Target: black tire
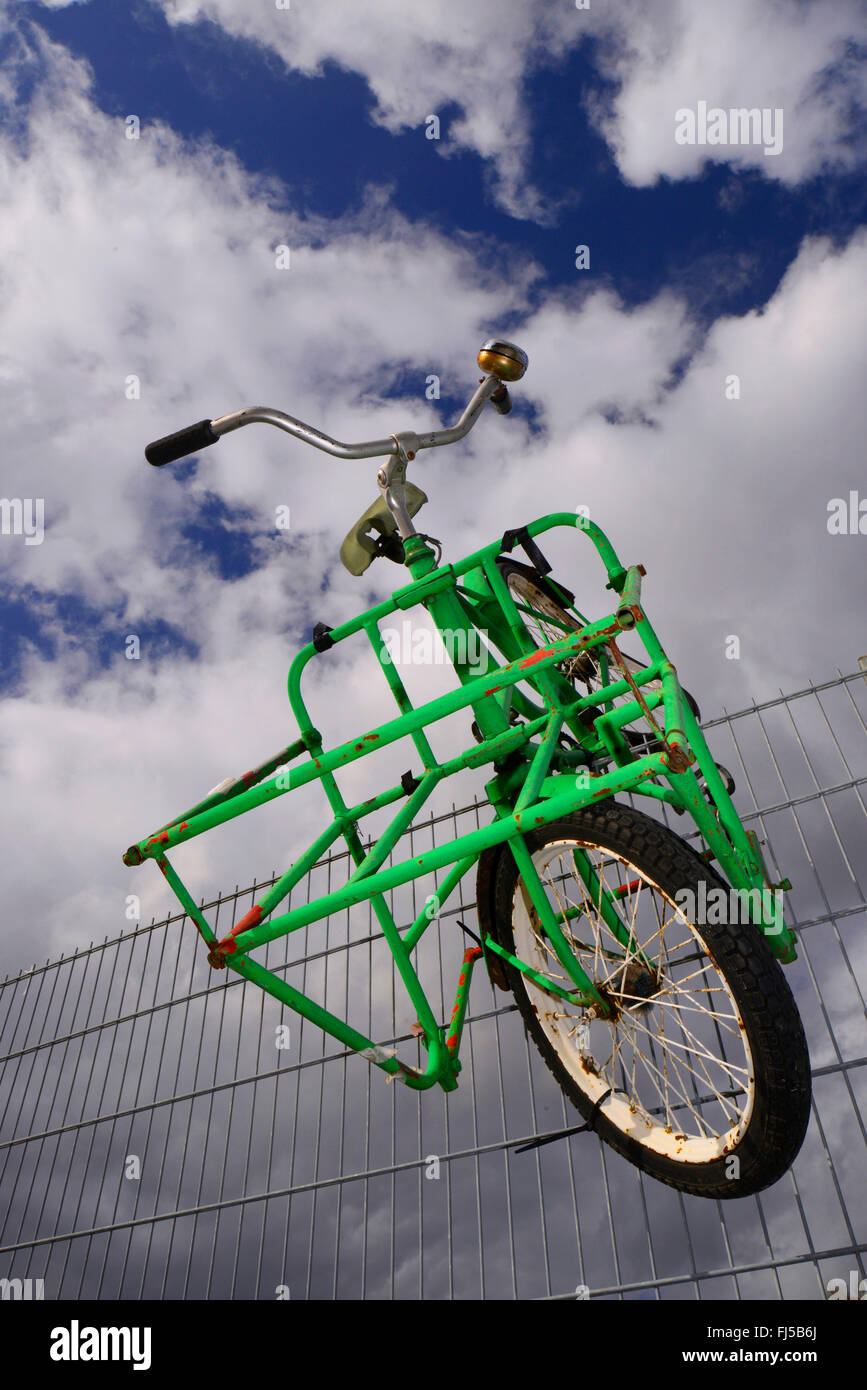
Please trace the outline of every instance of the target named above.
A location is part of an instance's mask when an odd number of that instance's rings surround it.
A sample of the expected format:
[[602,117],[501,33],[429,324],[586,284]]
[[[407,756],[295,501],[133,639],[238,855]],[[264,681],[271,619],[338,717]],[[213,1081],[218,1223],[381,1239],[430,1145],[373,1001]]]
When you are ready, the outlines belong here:
[[[759,930],[749,922],[693,923],[675,902],[675,894],[689,889],[700,900],[699,882],[729,891],[721,877],[682,840],[658,822],[629,807],[607,800],[530,832],[524,837],[553,905],[569,900],[565,884],[570,870],[575,879],[574,900],[584,907],[565,929],[585,969],[619,1009],[619,1021],[587,1020],[585,1011],[545,993],[505,961],[506,974],[529,1033],[565,1094],[606,1143],[645,1173],[681,1191],[717,1200],[748,1196],[774,1183],[787,1171],[801,1147],[810,1114],[810,1061],[800,1016],[780,966]],[[493,870],[493,937],[508,950],[568,988],[571,983],[559,962],[552,964],[519,884],[515,858],[505,846]],[[575,873],[570,846],[586,846],[609,887],[623,880],[635,936],[655,974],[624,952],[608,927],[593,925],[593,904]],[[647,1049],[647,1082],[628,1039]],[[660,921],[655,947],[639,923]],[[664,1104],[646,1105],[654,1086]],[[698,1006],[673,1002],[672,994],[683,1001],[700,995]],[[610,1045],[619,1063],[600,1060]],[[625,964],[610,967],[616,945]],[[681,933],[685,957],[670,944]],[[618,1084],[600,1101],[608,1080]]]

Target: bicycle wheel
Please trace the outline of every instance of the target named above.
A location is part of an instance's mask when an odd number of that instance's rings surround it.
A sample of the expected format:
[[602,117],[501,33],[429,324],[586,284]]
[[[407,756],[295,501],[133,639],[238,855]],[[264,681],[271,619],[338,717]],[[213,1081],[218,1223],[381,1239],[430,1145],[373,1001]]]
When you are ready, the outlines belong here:
[[[518,609],[528,633],[536,646],[547,646],[584,625],[566,609],[559,595],[571,599],[571,595],[555,582],[542,576],[531,567],[510,559],[499,558],[497,564]],[[557,669],[575,684],[581,682],[590,694],[605,683],[597,660],[588,651],[557,665]],[[622,729],[623,735],[632,746],[643,751],[655,751],[660,746],[654,731],[645,719],[635,721],[636,726]],[[644,669],[644,664],[621,652],[622,660],[632,675]],[[700,720],[700,713],[696,700],[685,690],[684,695],[696,718]],[[662,688],[660,681],[650,681],[646,687],[651,690]]]
[[[529,1033],[566,1095],[609,1145],[648,1175],[682,1191],[710,1198],[728,1199],[752,1194],[780,1179],[798,1154],[811,1108],[809,1058],[801,1020],[782,970],[757,928],[728,911],[726,922],[696,924],[694,917],[721,914],[688,909],[725,883],[707,863],[666,827],[630,807],[610,802],[586,808],[527,834],[525,840],[552,907],[578,960],[611,1008],[611,1019],[596,1019],[584,1008],[547,992],[506,962],[504,970]],[[494,936],[505,948],[563,988],[572,984],[544,936],[519,878],[513,855],[506,850],[497,857],[491,898]],[[574,850],[584,850],[600,882],[610,890],[629,945],[625,947],[603,919],[576,867]]]

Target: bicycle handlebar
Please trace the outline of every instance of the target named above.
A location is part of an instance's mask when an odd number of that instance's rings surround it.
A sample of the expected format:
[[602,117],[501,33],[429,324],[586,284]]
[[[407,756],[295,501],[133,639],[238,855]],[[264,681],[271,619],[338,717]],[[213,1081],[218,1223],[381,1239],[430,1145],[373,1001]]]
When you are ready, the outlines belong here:
[[153,466],[161,466],[187,455],[197,453],[200,449],[217,442],[219,435],[212,427],[212,422],[206,419],[146,445],[145,457]]
[[[162,466],[217,442],[222,435],[249,424],[259,422],[274,425],[306,443],[339,458],[368,458],[400,454],[401,445],[395,436],[356,444],[345,444],[278,410],[267,407],[257,406],[236,411],[213,420],[203,420],[147,445],[145,451],[146,460],[154,466]],[[513,406],[504,380],[518,380],[527,366],[526,354],[510,344],[490,339],[479,352],[479,363],[487,368],[493,362],[493,370],[482,379],[455,427],[419,434],[404,432],[400,439],[412,441],[412,452],[453,443],[465,436],[475,423],[488,399],[499,413],[507,415]]]

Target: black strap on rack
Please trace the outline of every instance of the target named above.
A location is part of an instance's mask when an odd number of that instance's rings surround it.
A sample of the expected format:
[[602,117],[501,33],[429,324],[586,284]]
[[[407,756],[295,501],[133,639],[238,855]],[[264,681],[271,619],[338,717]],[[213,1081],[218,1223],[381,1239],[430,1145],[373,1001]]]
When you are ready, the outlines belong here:
[[457,924],[464,932],[468,936],[484,951],[484,944],[478,935],[468,928],[464,922],[457,918]]
[[328,624],[320,622],[315,625],[312,636],[312,642],[316,651],[321,653],[329,649],[335,645],[333,638],[331,636],[332,629]]
[[458,925],[466,935],[474,941],[481,950],[485,964],[488,969],[490,976],[490,967],[492,960],[499,969],[500,966],[500,958],[496,956],[492,956],[481,937],[468,928],[464,922],[456,918]]
[[514,549],[515,545],[521,545],[531,563],[541,575],[548,575],[552,568],[536,543],[529,535],[527,525],[520,528],[507,530],[504,534],[501,541],[501,552],[508,554]]

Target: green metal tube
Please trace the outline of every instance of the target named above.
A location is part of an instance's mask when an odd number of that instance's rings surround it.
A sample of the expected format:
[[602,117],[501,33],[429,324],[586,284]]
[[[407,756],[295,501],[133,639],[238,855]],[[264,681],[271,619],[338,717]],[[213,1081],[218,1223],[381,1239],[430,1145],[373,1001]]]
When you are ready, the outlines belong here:
[[641,590],[641,572],[638,566],[631,566],[627,571],[621,594],[621,600],[618,606],[616,615],[619,627],[623,630],[632,630],[642,615],[640,606]]
[[551,715],[546,732],[531,763],[523,786],[515,804],[515,811],[519,813],[538,799],[539,790],[548,770],[564,720],[564,714],[558,711]]
[[564,989],[518,958],[487,935],[485,941],[485,949],[493,952],[508,962],[516,969],[533,981],[546,992],[570,1002],[579,1004],[583,1002],[580,991]]
[[418,786],[401,809],[350,877],[349,882],[355,882],[379,868],[423,805],[444,774],[439,768],[426,770]]
[[474,966],[477,960],[483,956],[483,951],[477,947],[467,949],[463,957],[461,974],[459,978],[453,1009],[446,1038],[446,1047],[453,1058],[457,1058],[464,1023],[470,985]]
[[332,822],[316,839],[309,847],[271,887],[258,904],[260,918],[266,918],[308,872],[318,860],[322,854],[327,852],[341,834],[341,825],[337,822]]
[[173,825],[209,809],[213,806],[228,801],[259,783],[279,767],[293,760],[306,750],[304,738],[300,738],[254,769],[235,780],[221,791],[213,791],[202,801],[172,822]]
[[[413,708],[410,698],[391,658],[377,625],[365,623],[364,628],[376,655],[386,680],[402,715],[409,713]],[[413,731],[411,737],[424,767],[431,767],[437,762],[423,729]]]
[[685,703],[675,667],[668,661],[659,662],[660,676],[662,680],[666,741],[679,747],[691,758],[691,752],[685,729],[684,711]]
[[335,1038],[390,1075],[398,1076],[412,1089],[424,1090],[437,1083],[448,1067],[449,1059],[443,1056],[444,1048],[435,1046],[438,1037],[431,1039],[426,1074],[408,1067],[370,1039],[293,988],[290,984],[245,956],[231,959],[231,968],[267,992],[317,1027]]
[[612,894],[601,881],[586,851],[576,847],[572,852],[576,869],[583,881],[590,897],[612,934],[627,951],[632,944],[632,955],[639,960],[653,973],[655,967],[640,949],[636,949],[637,944],[630,936],[629,930],[617,911]]
[[[452,651],[450,655],[451,663],[465,691],[474,690],[474,697],[470,700],[480,731],[486,739],[509,729],[508,720],[490,688],[500,678],[497,670],[479,677],[475,671],[475,667]],[[441,634],[446,632],[457,633],[474,631],[466,617],[460,600],[452,589],[438,593],[425,600],[425,605]]]
[[[633,750],[621,733],[624,726],[643,716],[644,712],[636,700],[634,699],[623,705],[613,706],[595,720],[595,728],[605,747],[617,764],[622,766],[632,760]],[[652,710],[662,702],[663,697],[660,691],[647,691],[643,697],[648,708]],[[648,673],[644,681],[652,678]]]
[[138,845],[143,858],[154,857],[163,852],[276,797],[313,781],[409,734],[414,730],[446,717],[476,702],[495,689],[525,679],[527,669],[546,668],[605,639],[612,630],[611,618],[603,619],[531,656],[524,657],[443,695],[432,701],[328,752],[313,757],[310,762],[235,797],[230,804],[216,806],[178,825],[174,825]]
[[595,1005],[601,1015],[607,1016],[610,1011],[564,937],[547,897],[525,841],[519,837],[514,837],[508,844],[515,859],[519,874],[539,918],[542,931],[550,942],[567,975],[575,982],[581,1002]]
[[661,775],[666,769],[667,752],[646,755],[629,766],[592,779],[591,790],[583,794],[576,790],[574,779],[568,776],[569,789],[521,812],[507,816],[444,845],[437,846],[405,862],[390,867],[283,915],[242,934],[237,939],[237,948],[245,952],[287,933],[349,906],[467,857],[477,857],[484,849],[573,811],[581,805],[629,788],[648,777]]
[[459,861],[451,868],[441,884],[434,890],[437,903],[437,911],[430,916],[428,902],[405,933],[403,940],[407,951],[411,952],[424,932],[438,916],[451,894],[468,871],[477,861],[477,856],[467,856]]
[[[618,706],[598,717],[595,722],[597,728],[601,725],[610,728],[620,729],[643,715],[643,710],[634,699],[628,703]],[[645,703],[652,711],[663,701],[663,695],[661,691],[649,691],[644,694]]]
[[398,785],[390,789],[353,806],[342,812],[338,818],[344,824],[354,823],[374,812],[404,798],[407,794],[402,786]]
[[[702,733],[691,710],[684,701],[683,717],[690,745],[718,812],[719,820],[713,814],[692,770],[679,776],[669,776],[669,781],[682,797],[682,803],[689,812],[706,842],[713,851],[732,886],[749,890],[768,886],[762,864],[758,862]],[[797,958],[795,937],[783,922],[781,931],[766,935],[767,942],[776,955],[787,964]]]
[[[609,575],[609,580],[618,580],[627,573],[605,533],[590,519],[573,512],[558,512],[549,514],[528,524],[527,531],[530,537],[534,538],[558,526],[580,530],[594,545]],[[450,567],[457,578],[469,571],[482,565],[485,558],[496,556],[502,549],[499,541],[481,548],[462,560],[455,563]]]
[[158,866],[187,914],[192,919],[203,938],[209,944],[213,945],[217,943],[217,938],[173,867],[165,857],[161,857],[157,861]]

